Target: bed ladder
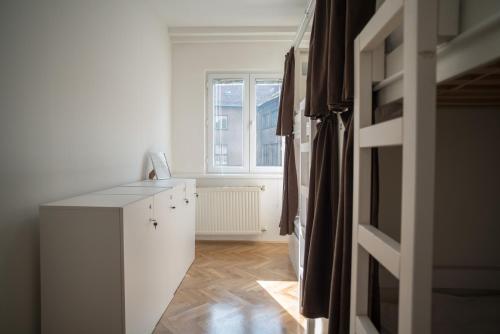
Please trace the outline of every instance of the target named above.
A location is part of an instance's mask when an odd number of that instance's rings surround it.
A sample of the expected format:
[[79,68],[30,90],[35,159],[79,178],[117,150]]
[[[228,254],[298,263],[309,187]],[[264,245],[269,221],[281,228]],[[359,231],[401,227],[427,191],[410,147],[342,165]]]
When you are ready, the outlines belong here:
[[[354,128],[353,233],[350,333],[379,333],[368,316],[369,262],[370,255],[399,280],[399,301],[398,334],[425,334],[431,332],[432,253],[435,132],[435,121],[437,17],[437,0],[386,0],[381,6],[357,38],[355,42],[355,81]],[[371,161],[372,147],[402,146],[402,188],[401,243],[396,241],[378,229],[370,225],[371,177]],[[372,123],[372,87],[381,77],[380,70],[384,65],[384,39],[401,24],[403,25],[403,76],[404,96],[402,117],[374,125]]]

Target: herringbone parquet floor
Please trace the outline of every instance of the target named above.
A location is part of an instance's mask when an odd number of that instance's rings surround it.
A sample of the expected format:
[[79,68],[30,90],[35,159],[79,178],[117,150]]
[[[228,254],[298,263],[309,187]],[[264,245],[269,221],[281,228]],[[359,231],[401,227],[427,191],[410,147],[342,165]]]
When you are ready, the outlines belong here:
[[298,313],[298,285],[288,257],[287,244],[240,243],[236,242],[197,242],[195,260],[155,330],[154,334],[195,334],[199,333],[220,334],[263,334],[304,333],[305,320]]

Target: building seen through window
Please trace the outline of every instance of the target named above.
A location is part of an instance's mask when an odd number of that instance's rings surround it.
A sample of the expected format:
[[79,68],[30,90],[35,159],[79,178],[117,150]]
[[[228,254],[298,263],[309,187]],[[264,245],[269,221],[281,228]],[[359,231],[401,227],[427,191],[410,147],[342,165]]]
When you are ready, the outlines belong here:
[[257,117],[256,132],[256,150],[257,166],[282,166],[282,138],[276,135],[276,130],[280,97],[281,85],[281,81],[277,80],[264,80],[257,81],[255,90],[257,107],[256,110]]

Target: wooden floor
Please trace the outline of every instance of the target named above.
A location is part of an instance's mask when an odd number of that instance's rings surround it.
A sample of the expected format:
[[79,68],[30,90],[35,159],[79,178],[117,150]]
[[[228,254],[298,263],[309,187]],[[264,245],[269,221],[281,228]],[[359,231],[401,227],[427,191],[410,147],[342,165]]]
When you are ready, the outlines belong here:
[[286,244],[243,243],[231,242],[198,242],[196,246],[196,258],[170,304],[155,329],[156,334],[174,333],[191,334],[200,333],[237,334],[242,333],[249,334],[304,333],[305,320],[299,315],[298,304],[298,284],[288,257],[288,248]]

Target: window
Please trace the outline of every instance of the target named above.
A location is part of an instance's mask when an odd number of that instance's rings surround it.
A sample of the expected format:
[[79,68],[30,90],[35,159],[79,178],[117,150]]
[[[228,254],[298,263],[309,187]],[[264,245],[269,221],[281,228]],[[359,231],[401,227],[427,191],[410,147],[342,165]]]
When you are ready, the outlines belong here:
[[215,148],[214,157],[214,164],[217,166],[224,166],[228,164],[227,155],[227,145],[225,144],[216,144]]
[[228,116],[226,115],[216,115],[215,118],[215,126],[216,130],[227,130],[228,128]]
[[255,169],[264,168],[267,170],[280,168],[282,165],[282,137],[276,136],[276,130],[279,107],[279,101],[281,89],[281,80],[277,79],[256,78],[252,80],[254,91],[255,106],[256,120],[257,118],[255,133],[255,148],[256,164]]
[[235,73],[231,74],[209,74],[207,82],[207,171],[214,173],[247,173],[272,172],[281,173],[283,161],[283,138],[276,136],[276,129],[281,88],[281,76],[276,74],[262,74]]

